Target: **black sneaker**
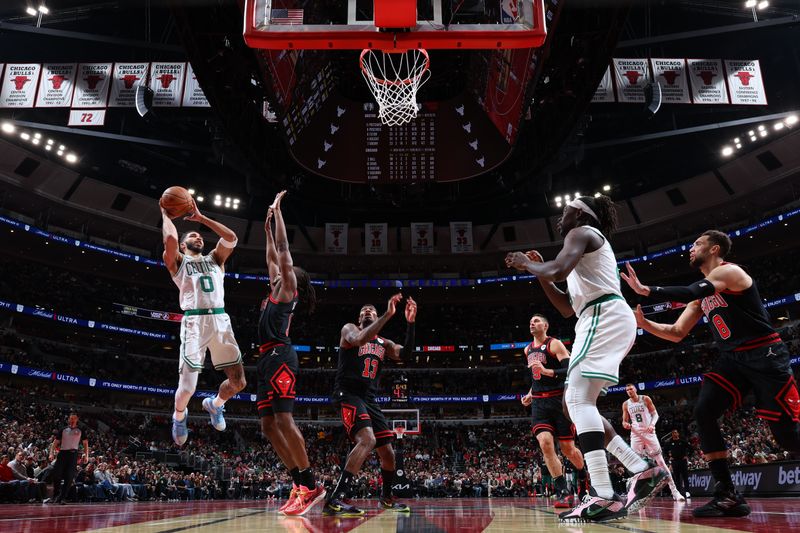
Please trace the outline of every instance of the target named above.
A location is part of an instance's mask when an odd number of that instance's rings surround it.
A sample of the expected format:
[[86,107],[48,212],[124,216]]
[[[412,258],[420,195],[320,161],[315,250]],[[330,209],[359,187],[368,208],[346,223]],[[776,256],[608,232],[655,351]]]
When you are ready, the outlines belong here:
[[559,494],[557,498],[554,503],[555,508],[569,509],[575,507],[575,499],[572,493],[566,490],[562,490]]
[[388,498],[381,498],[380,501],[379,506],[381,509],[393,511],[397,512],[410,513],[410,509],[408,505],[398,502],[394,496]]
[[748,515],[752,512],[745,500],[737,491],[726,488],[721,483],[717,482],[715,486],[714,496],[711,501],[702,506],[692,510],[692,515],[699,518],[714,517],[743,517]]
[[578,506],[571,510],[559,514],[559,519],[564,522],[605,522],[613,520],[625,518],[627,514],[625,503],[621,497],[616,494],[610,499],[601,498],[597,496],[594,490],[590,488],[589,492]]
[[323,516],[352,517],[360,517],[366,515],[365,511],[347,503],[339,499],[334,499],[326,502],[322,512]]
[[667,482],[669,477],[669,473],[649,458],[643,458],[647,464],[647,468],[643,471],[632,476],[627,483],[627,496],[626,507],[629,512],[638,510],[645,506],[647,502],[659,492]]

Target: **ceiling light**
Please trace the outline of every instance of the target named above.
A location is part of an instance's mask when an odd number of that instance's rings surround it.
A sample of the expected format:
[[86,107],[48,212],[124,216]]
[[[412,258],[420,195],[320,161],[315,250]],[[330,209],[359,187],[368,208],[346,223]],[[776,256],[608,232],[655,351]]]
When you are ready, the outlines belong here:
[[733,148],[729,146],[724,146],[726,147],[723,147],[721,152],[723,156],[730,156],[733,152]]
[[783,129],[784,125],[782,122],[779,122],[774,124],[774,130],[777,131]]
[[748,135],[752,136],[755,135],[755,134],[754,130],[750,130],[748,133]]
[[761,137],[763,137],[767,136],[768,132],[765,130],[759,132]]
[[574,196],[575,196],[576,199],[581,196],[579,192],[576,192]]
[[769,6],[769,2],[765,0],[762,0],[764,1],[759,2],[757,7],[760,10],[764,9]]
[[745,3],[745,7],[748,8],[752,8],[756,6],[757,2],[757,0],[747,0]]
[[16,128],[13,123],[8,122],[4,122],[1,127],[2,131],[6,133],[13,133],[16,129]]
[[202,202],[204,201],[204,197],[202,196],[198,196],[197,199],[198,202]]
[[236,198],[234,198],[233,201],[233,203],[239,203],[240,201],[240,199]]
[[28,15],[32,16],[36,16],[37,12],[36,9],[35,9],[31,7],[27,7],[26,12]]
[[742,147],[742,145],[737,143],[736,146],[737,149],[741,149]]
[[596,192],[594,195],[595,199],[596,198],[601,196],[601,193],[600,192]]
[[48,139],[47,142],[48,145],[53,145],[54,143],[55,142],[51,139]]
[[570,202],[571,196],[567,194],[567,195],[564,196],[564,200],[568,202],[569,200]]
[[35,145],[38,145],[40,143],[40,139],[38,138],[34,138],[30,141]]
[[42,137],[41,133],[38,133],[38,132],[34,134],[34,136],[36,139],[40,139]]
[[220,201],[221,201],[222,196],[218,194],[216,195],[215,196],[215,200]]
[[57,155],[61,156],[62,154],[63,156],[63,150],[58,150],[57,153]]
[[234,210],[237,210],[239,206],[238,204],[234,204],[233,207]]
[[754,136],[751,136],[750,139],[753,143],[754,142],[758,139]]
[[38,11],[45,15],[49,13],[49,7],[48,9],[45,5],[41,5],[38,7]]
[[66,149],[64,145],[62,144],[63,145],[59,145],[59,150],[63,150],[62,151]]
[[214,201],[214,205],[216,206],[220,206],[222,205],[221,201],[217,199],[217,200]]
[[607,192],[610,191],[611,187],[610,185],[604,185],[603,187],[603,191]]
[[737,138],[734,139],[734,143],[738,143],[742,142],[739,140],[741,139],[737,137]]
[[45,148],[47,151],[51,151],[52,150],[52,146],[48,144],[48,145],[45,146]]
[[555,196],[555,202],[561,202],[562,198],[561,196],[557,196],[556,198]]
[[65,156],[66,161],[70,163],[74,163],[77,161],[77,157],[74,153],[70,153]]
[[231,198],[230,197],[226,197],[225,200],[226,202],[230,202],[231,200]]
[[760,131],[766,130],[765,129],[764,125],[759,125],[757,129]]
[[557,202],[556,205],[557,208],[562,208],[562,204],[561,202]]
[[195,190],[193,188],[189,188],[188,191],[188,192],[190,195],[194,195],[195,194]]
[[798,116],[796,115],[791,115],[785,119],[785,123],[788,125],[793,125],[797,123],[798,121]]

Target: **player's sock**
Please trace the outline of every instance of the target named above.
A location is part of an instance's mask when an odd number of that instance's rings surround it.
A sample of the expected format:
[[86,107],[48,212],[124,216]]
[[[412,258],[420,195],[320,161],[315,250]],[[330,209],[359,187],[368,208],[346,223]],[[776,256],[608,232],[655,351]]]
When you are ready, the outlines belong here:
[[176,409],[173,414],[173,418],[178,422],[183,421],[186,415],[186,410],[179,411]]
[[298,486],[301,485],[300,471],[298,467],[293,467],[289,472],[294,484]]
[[726,489],[732,491],[736,489],[732,481],[731,474],[728,465],[728,458],[722,458],[709,461],[708,464],[715,481],[721,483]]
[[557,495],[567,490],[567,484],[565,476],[563,475],[554,478],[554,491]]
[[388,499],[392,497],[392,485],[394,481],[395,474],[395,470],[389,470],[381,469],[382,483],[382,498]]
[[592,481],[591,485],[597,495],[602,498],[609,499],[613,498],[614,493],[608,470],[608,464],[605,449],[593,450],[595,451],[584,452],[584,459]]
[[329,501],[342,497],[342,494],[347,494],[352,478],[354,477],[353,474],[345,470],[343,470],[341,475],[336,485],[329,495],[328,500]]
[[[647,469],[648,465],[639,455],[635,453],[618,434],[607,444],[606,449],[613,455],[631,472],[635,474],[642,472]],[[590,474],[594,481],[593,474],[590,469]],[[594,482],[592,484],[594,487]]]
[[223,406],[226,402],[226,400],[221,399],[217,394],[212,401],[214,407],[218,408]]
[[300,483],[298,484],[314,491],[315,487],[315,481],[313,471],[310,467],[299,471],[299,477]]

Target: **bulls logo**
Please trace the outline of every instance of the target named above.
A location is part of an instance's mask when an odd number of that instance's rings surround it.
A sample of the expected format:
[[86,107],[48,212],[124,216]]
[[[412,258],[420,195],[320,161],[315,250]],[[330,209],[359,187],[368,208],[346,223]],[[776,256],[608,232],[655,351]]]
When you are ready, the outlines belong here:
[[136,81],[140,79],[140,78],[133,74],[126,74],[121,78],[123,82],[126,89],[131,89]]
[[62,75],[54,75],[53,77],[49,78],[49,81],[51,81],[53,89],[57,90],[61,89],[62,85],[66,78]]
[[637,85],[638,81],[641,76],[641,73],[637,71],[626,71],[625,70],[624,75],[628,80],[631,86],[632,85]]
[[331,234],[332,234],[334,239],[333,242],[333,246],[339,246],[339,237],[342,233],[342,231],[340,230],[331,230]]
[[743,72],[739,72],[734,75],[735,77],[739,78],[739,79],[743,86],[749,86],[749,81],[755,77],[750,73],[746,71],[741,71]]
[[291,370],[284,362],[273,375],[270,382],[274,390],[278,392],[280,398],[294,398],[296,394],[295,390],[296,378]]
[[156,78],[161,82],[161,89],[168,89],[172,82],[176,80],[176,77],[172,74],[166,73]]
[[356,411],[356,407],[348,404],[342,403],[341,406],[341,415],[343,424],[347,433],[349,433],[353,427],[355,422]]
[[790,377],[786,384],[781,390],[776,397],[776,401],[794,422],[800,420],[800,396],[794,378]]
[[15,89],[18,91],[22,91],[26,83],[32,80],[26,76],[22,75],[19,75],[11,78],[15,85]]
[[664,78],[668,85],[674,85],[677,77],[679,76],[679,72],[675,71],[665,71],[660,75]]
[[95,74],[89,74],[85,79],[87,86],[88,90],[96,90],[98,83],[104,79],[104,76]]
[[717,76],[718,75],[714,72],[710,71],[700,71],[696,74],[698,74],[702,80],[704,85],[711,85],[713,81],[713,78]]

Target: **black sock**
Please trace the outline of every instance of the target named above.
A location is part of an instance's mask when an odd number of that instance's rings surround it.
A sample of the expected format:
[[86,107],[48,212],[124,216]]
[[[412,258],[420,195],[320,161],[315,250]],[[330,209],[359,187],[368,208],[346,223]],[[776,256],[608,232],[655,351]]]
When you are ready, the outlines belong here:
[[564,474],[555,478],[554,479],[554,492],[559,493],[567,490],[567,483]]
[[351,482],[353,477],[353,474],[345,470],[343,470],[339,480],[334,488],[331,492],[328,498],[328,501],[341,498],[343,494],[346,496]]
[[394,481],[395,474],[395,470],[387,470],[381,469],[382,481],[382,496],[384,499],[388,499],[392,497],[392,485]]
[[586,480],[587,474],[586,468],[585,467],[577,471],[577,474],[578,480],[582,482]]
[[299,477],[300,481],[299,485],[301,485],[309,489],[314,490],[315,488],[315,484],[314,475],[311,467],[306,469],[299,472]]
[[728,458],[722,458],[709,461],[709,467],[716,482],[720,483],[725,490],[734,491],[735,487],[732,481],[731,474],[728,465]]
[[293,467],[289,472],[293,481],[294,484],[298,486],[301,484],[300,474],[299,473],[300,471],[298,467]]

